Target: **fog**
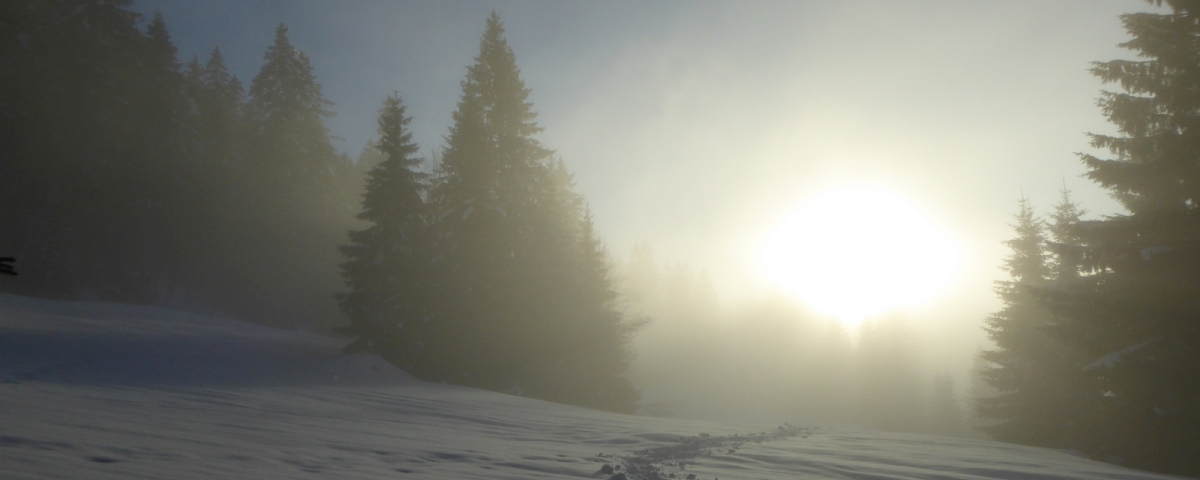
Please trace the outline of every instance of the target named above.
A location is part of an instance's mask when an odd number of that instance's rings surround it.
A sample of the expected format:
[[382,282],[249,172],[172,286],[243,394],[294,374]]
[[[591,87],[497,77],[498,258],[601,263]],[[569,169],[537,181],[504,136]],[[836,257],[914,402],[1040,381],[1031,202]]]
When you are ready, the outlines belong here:
[[[1115,45],[1126,39],[1116,16],[1147,6],[1129,1],[891,2],[372,2],[145,1],[133,5],[144,14],[162,11],[183,61],[220,46],[233,73],[245,81],[253,77],[277,22],[287,23],[297,48],[306,52],[337,116],[326,121],[343,152],[355,157],[371,137],[380,98],[397,89],[407,101],[415,139],[427,159],[436,157],[460,91],[459,81],[475,53],[484,18],[493,10],[501,14],[542,128],[541,141],[563,159],[594,213],[596,228],[616,263],[626,310],[649,321],[635,340],[634,378],[658,413],[719,418],[800,417],[905,430],[929,429],[864,403],[870,396],[868,374],[904,383],[914,411],[927,411],[936,374],[949,374],[964,401],[974,354],[987,346],[981,321],[1000,306],[993,293],[1018,197],[1028,196],[1040,213],[1048,212],[1064,184],[1094,218],[1120,210],[1104,191],[1085,179],[1076,152],[1089,150],[1084,132],[1111,132],[1094,103],[1103,86],[1086,71],[1090,62],[1127,56]],[[814,312],[765,279],[756,257],[763,237],[786,215],[821,191],[846,185],[873,185],[902,197],[950,235],[961,249],[962,263],[949,287],[922,306],[888,312],[857,327]],[[870,373],[867,364],[899,359],[898,371]]]

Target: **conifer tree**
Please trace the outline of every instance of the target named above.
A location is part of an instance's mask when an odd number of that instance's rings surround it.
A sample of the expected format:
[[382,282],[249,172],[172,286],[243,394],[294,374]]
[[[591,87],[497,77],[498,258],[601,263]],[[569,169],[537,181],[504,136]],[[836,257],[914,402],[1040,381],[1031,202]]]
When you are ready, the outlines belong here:
[[136,213],[115,224],[113,230],[124,230],[137,236],[137,240],[127,240],[131,258],[135,259],[127,269],[153,273],[155,283],[170,285],[179,281],[185,268],[181,252],[192,233],[191,220],[199,213],[190,184],[189,167],[195,159],[188,155],[189,135],[187,131],[188,101],[175,47],[161,13],[156,13],[146,29],[145,59],[140,65],[143,70],[138,76],[140,85],[135,104],[140,122],[132,124],[144,155],[130,157],[128,176],[139,180],[139,188],[126,190],[139,198],[131,199],[130,204],[145,206],[128,211]]
[[15,0],[0,6],[0,36],[13,40],[0,44],[0,158],[0,221],[9,227],[0,233],[0,249],[19,255],[27,269],[19,288],[26,294],[71,296],[81,292],[107,300],[153,302],[157,286],[174,275],[173,254],[178,245],[178,221],[172,214],[185,203],[176,171],[187,161],[181,154],[184,138],[183,119],[186,107],[175,49],[161,15],[154,16],[145,29],[139,27],[140,15],[130,10],[128,1],[46,2]]
[[221,296],[235,300],[231,310],[271,323],[306,321],[333,324],[339,312],[332,297],[340,285],[337,247],[345,242],[345,233],[352,224],[354,209],[343,190],[351,161],[335,151],[322,119],[332,115],[306,55],[291,44],[286,24],[277,27],[274,42],[266,51],[262,68],[251,83],[243,115],[246,139],[239,144],[232,199],[235,206],[232,251],[227,252],[236,269],[231,271]]
[[228,218],[234,217],[233,210],[245,207],[232,204],[231,199],[236,197],[237,178],[245,160],[240,151],[244,140],[244,89],[239,79],[228,71],[220,48],[215,46],[203,68],[195,74],[199,83],[194,99],[198,120],[197,136],[203,161],[199,162],[201,171],[195,172],[201,189],[207,195],[202,200],[204,209],[212,219],[208,226],[218,230],[226,230],[237,227],[228,224]]
[[569,363],[567,370],[570,376],[557,384],[557,397],[549,397],[558,401],[602,409],[628,411],[640,398],[632,385],[622,374],[628,370],[630,363],[627,345],[637,326],[626,322],[617,304],[618,295],[615,288],[610,260],[603,244],[596,235],[591,213],[585,208],[579,240],[578,264],[576,273],[575,298],[567,303],[575,309],[568,313],[568,320],[573,320],[573,331],[565,332],[561,358]]
[[190,103],[185,127],[190,137],[184,156],[188,160],[178,167],[178,174],[185,178],[180,189],[187,197],[188,202],[177,214],[185,220],[178,257],[182,265],[179,283],[187,288],[185,294],[193,303],[216,307],[237,296],[236,289],[246,287],[241,278],[238,253],[243,247],[244,219],[240,216],[247,206],[238,204],[237,168],[241,166],[239,150],[244,139],[241,115],[244,91],[239,80],[227,70],[221,50],[215,47],[204,64],[195,55],[183,69],[184,90]]
[[281,23],[277,28],[274,42],[264,54],[264,65],[251,83],[246,109],[249,138],[247,154],[255,158],[246,162],[249,179],[258,184],[249,188],[262,192],[258,202],[299,217],[322,216],[322,202],[329,200],[327,180],[340,165],[323,119],[332,115],[328,109],[333,103],[325,99],[306,54],[295,49],[288,36],[288,27]]
[[[573,192],[569,173],[534,136],[540,131],[512,50],[507,44],[498,14],[489,16],[478,54],[462,85],[462,94],[430,195],[436,218],[432,227],[436,291],[430,352],[437,352],[428,375],[456,383],[627,412],[633,408],[627,382],[621,377],[625,365],[617,351],[623,347],[619,332],[622,318],[604,307],[603,293],[584,293],[589,282],[582,281],[584,232],[583,199]],[[590,295],[592,302],[585,307],[575,301]]]
[[[208,154],[216,159],[215,163],[224,164],[234,162],[232,158],[240,135],[240,116],[243,106],[244,89],[239,79],[228,71],[219,47],[215,46],[202,70],[196,72],[200,85],[195,99],[201,122],[200,135]],[[227,165],[223,165],[224,169],[231,168]]]
[[1070,280],[1079,277],[1083,264],[1083,247],[1079,229],[1081,218],[1086,212],[1076,203],[1071,200],[1070,191],[1064,186],[1060,191],[1060,201],[1055,207],[1048,228],[1052,241],[1048,243],[1049,250],[1052,255],[1053,272],[1052,277],[1056,280]]
[[1150,1],[1171,11],[1126,14],[1120,18],[1131,39],[1119,45],[1136,53],[1140,60],[1117,60],[1095,63],[1091,72],[1105,82],[1119,84],[1120,92],[1103,92],[1099,102],[1105,116],[1117,127],[1118,135],[1091,134],[1092,146],[1109,152],[1111,159],[1083,153],[1088,177],[1109,190],[1131,213],[1078,224],[1083,276],[1077,279],[1062,279],[1040,293],[1046,305],[1056,313],[1055,335],[1088,358],[1083,368],[1092,384],[1088,419],[1072,447],[1102,459],[1121,459],[1128,466],[1188,475],[1200,474],[1200,328],[1200,183],[1200,98],[1195,95],[1200,83],[1200,7],[1194,0]]
[[351,351],[365,350],[381,354],[406,369],[414,371],[422,366],[413,359],[419,357],[427,333],[424,328],[428,324],[425,300],[428,290],[428,260],[424,246],[427,217],[424,195],[426,174],[416,171],[422,160],[415,156],[418,150],[407,127],[411,119],[405,116],[405,108],[398,94],[392,94],[385,101],[378,120],[379,141],[374,145],[385,158],[369,172],[359,218],[371,224],[366,228],[349,232],[351,244],[341,248],[348,261],[342,264],[342,273],[351,292],[339,295],[339,305],[351,323],[338,332],[358,338],[346,350]]
[[995,396],[976,400],[980,416],[1001,421],[984,429],[1000,440],[1063,448],[1072,440],[1073,429],[1079,429],[1081,403],[1079,397],[1082,367],[1077,357],[1051,334],[1049,328],[1054,322],[1052,315],[1039,301],[1034,289],[1045,287],[1053,274],[1046,250],[1045,225],[1035,214],[1027,198],[1021,197],[1014,227],[1016,237],[1005,242],[1011,251],[1003,266],[1010,276],[1010,280],[997,282],[995,290],[1005,306],[986,320],[986,329],[997,348],[980,354],[989,364],[983,376],[998,392]]

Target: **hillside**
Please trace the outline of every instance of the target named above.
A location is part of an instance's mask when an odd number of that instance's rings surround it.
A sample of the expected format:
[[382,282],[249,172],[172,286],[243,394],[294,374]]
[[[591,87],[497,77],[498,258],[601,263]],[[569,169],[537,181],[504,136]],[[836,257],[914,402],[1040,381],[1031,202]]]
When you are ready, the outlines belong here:
[[605,464],[634,478],[765,479],[804,478],[867,479],[1140,479],[1177,478],[1128,470],[1061,452],[985,441],[856,430],[689,421],[611,414],[471,389],[420,382],[373,356],[342,356],[337,350],[345,341],[311,333],[271,329],[230,320],[156,308],[89,302],[62,302],[0,294],[0,477],[16,479],[83,478],[381,478],[609,478]]

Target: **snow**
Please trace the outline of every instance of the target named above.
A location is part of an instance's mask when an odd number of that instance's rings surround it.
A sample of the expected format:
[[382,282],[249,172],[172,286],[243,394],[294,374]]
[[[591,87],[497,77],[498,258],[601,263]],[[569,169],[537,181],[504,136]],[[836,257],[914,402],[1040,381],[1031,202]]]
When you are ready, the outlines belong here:
[[1139,253],[1143,261],[1151,261],[1156,256],[1168,253],[1176,249],[1168,246],[1152,246],[1141,249]]
[[1123,361],[1125,356],[1133,352],[1141,349],[1160,340],[1164,337],[1156,337],[1151,339],[1116,351],[1105,355],[1097,360],[1083,367],[1086,370],[1091,370],[1102,366],[1110,368]]
[[339,354],[345,341],[312,333],[271,329],[230,320],[155,308],[88,302],[64,302],[0,295],[0,479],[90,478],[339,478],[461,478],[468,479],[609,478],[603,466],[621,466],[616,472],[736,479],[832,478],[839,479],[1137,479],[1176,478],[1129,470],[1056,451],[978,440],[845,429],[810,428],[663,419],[605,413],[490,392],[420,382],[373,356]]

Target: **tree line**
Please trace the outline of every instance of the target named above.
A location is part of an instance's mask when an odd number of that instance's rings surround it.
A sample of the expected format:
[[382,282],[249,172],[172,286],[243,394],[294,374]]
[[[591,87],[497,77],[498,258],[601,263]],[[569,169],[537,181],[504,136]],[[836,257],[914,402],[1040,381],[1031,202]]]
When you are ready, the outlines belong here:
[[306,56],[291,44],[286,26],[280,25],[248,90],[227,70],[220,49],[214,49],[205,63],[195,58],[182,66],[161,14],[141,27],[140,15],[129,9],[130,1],[4,1],[0,34],[0,156],[0,250],[19,259],[23,271],[19,281],[8,281],[4,289],[27,295],[154,304],[185,304],[278,325],[321,325],[338,317],[331,295],[339,285],[336,249],[353,223],[362,175],[359,166],[334,150],[322,119],[331,114]]
[[996,421],[986,429],[998,439],[1027,444],[1077,450],[1095,458],[1139,468],[1193,476],[1200,473],[1200,130],[1200,2],[1185,0],[1149,1],[1170,8],[1167,12],[1128,13],[1120,18],[1131,39],[1119,45],[1136,53],[1138,59],[1094,62],[1091,73],[1120,90],[1103,92],[1097,104],[1118,132],[1114,135],[1090,134],[1091,146],[1110,155],[1080,154],[1089,178],[1110,192],[1128,212],[1095,220],[1082,220],[1084,213],[1065,190],[1049,219],[1040,218],[1026,198],[1019,201],[1009,255],[1004,264],[1010,278],[995,285],[1004,307],[987,319],[987,331],[996,347],[983,353],[983,376],[997,392],[977,400],[978,414]]
[[290,42],[287,25],[280,25],[248,90],[227,68],[220,49],[182,65],[161,14],[144,23],[127,0],[19,0],[0,4],[0,225],[0,252],[20,259],[22,275],[5,279],[0,288],[22,295],[190,306],[281,326],[333,327],[353,339],[347,350],[375,352],[418,377],[617,411],[632,411],[639,395],[624,377],[632,328],[617,308],[608,257],[561,158],[535,138],[540,128],[498,14],[489,16],[478,54],[462,82],[462,92],[440,159],[431,170],[411,140],[403,100],[395,93],[382,101],[377,136],[357,162],[334,150],[323,120],[333,114],[306,55]]
[[928,354],[931,344],[912,317],[896,313],[873,318],[851,328],[835,318],[808,310],[783,292],[720,306],[709,275],[695,272],[687,263],[664,264],[656,259],[654,250],[646,243],[637,244],[620,268],[626,307],[634,318],[651,319],[631,342],[635,354],[629,377],[643,394],[643,409],[652,415],[758,422],[798,421],[906,432],[971,436],[959,389],[949,372],[936,370]]

